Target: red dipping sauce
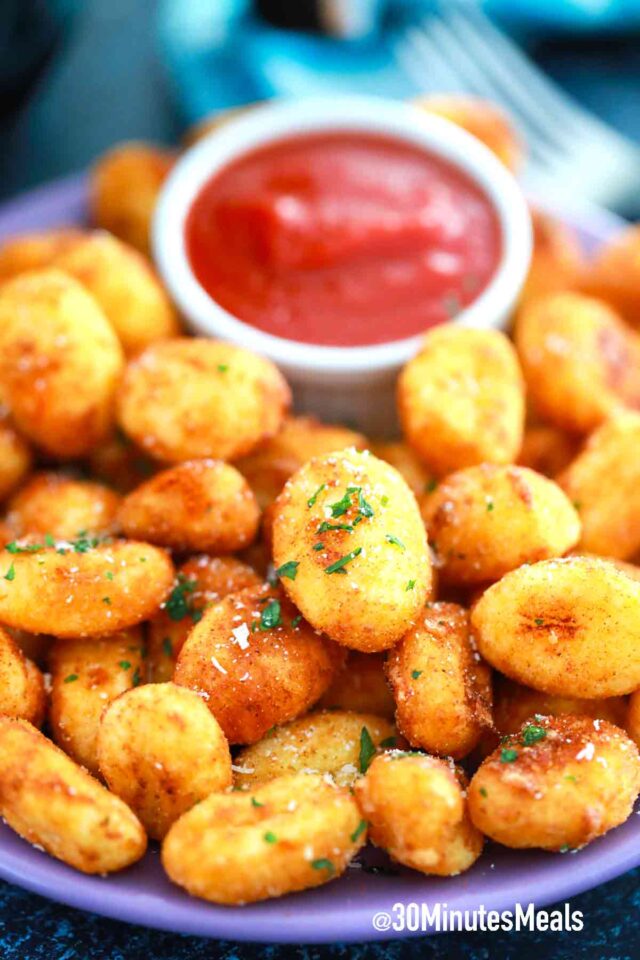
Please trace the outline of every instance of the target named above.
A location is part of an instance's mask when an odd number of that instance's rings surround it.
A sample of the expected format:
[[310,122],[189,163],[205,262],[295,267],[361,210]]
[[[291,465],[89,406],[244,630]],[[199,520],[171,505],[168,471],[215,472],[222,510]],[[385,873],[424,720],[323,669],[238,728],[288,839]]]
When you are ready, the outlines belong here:
[[348,346],[368,345],[408,338],[449,319],[480,294],[495,273],[501,253],[501,233],[497,215],[489,199],[475,183],[447,161],[400,140],[359,133],[309,134],[281,140],[242,156],[213,176],[196,196],[186,222],[187,253],[198,281],[214,300],[233,315],[256,328],[281,337],[312,344]]

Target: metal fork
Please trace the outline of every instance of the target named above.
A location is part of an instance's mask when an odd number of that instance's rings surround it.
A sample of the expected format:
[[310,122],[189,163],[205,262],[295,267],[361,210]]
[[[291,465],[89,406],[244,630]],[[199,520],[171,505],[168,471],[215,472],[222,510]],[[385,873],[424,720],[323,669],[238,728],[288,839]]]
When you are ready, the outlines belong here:
[[495,101],[509,112],[527,143],[529,156],[524,178],[529,191],[548,199],[572,196],[617,210],[640,213],[640,148],[591,114],[545,76],[516,45],[488,20],[474,0],[439,0],[434,11],[418,24],[407,29],[397,43],[394,51],[399,64],[421,90],[466,92]]

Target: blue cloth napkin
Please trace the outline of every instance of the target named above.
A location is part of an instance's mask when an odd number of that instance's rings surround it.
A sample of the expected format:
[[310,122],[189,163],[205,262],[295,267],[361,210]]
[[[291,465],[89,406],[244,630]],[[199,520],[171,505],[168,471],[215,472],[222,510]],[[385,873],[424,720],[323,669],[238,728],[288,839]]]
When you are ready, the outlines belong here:
[[[414,81],[400,68],[393,55],[394,43],[409,23],[418,21],[429,9],[429,0],[366,0],[370,29],[357,40],[350,41],[274,28],[254,15],[251,0],[161,0],[159,11],[159,32],[162,58],[168,70],[183,119],[189,124],[217,110],[274,96],[300,96],[352,92],[403,98],[419,92]],[[636,0],[484,0],[483,7],[512,31],[525,36],[535,30],[602,31],[640,26],[640,3]]]

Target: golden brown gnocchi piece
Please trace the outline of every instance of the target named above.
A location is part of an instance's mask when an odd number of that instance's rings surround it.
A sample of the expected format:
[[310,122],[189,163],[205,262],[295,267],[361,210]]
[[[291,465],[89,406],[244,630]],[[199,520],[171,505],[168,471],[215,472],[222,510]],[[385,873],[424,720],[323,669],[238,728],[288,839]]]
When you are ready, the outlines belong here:
[[340,650],[310,627],[279,589],[265,585],[259,589],[250,588],[227,597],[205,611],[201,620],[195,624],[178,657],[174,678],[176,683],[192,688],[201,695],[220,724],[230,744],[256,742],[273,726],[295,718],[306,711],[326,690],[343,660]]
[[637,454],[640,441],[640,414],[626,413],[606,422],[590,436],[584,448],[560,476],[558,482],[578,510],[582,527],[580,548],[589,552],[622,560],[631,559],[640,549],[640,459]]
[[280,373],[270,361],[230,344],[202,338],[175,338],[159,342],[149,347],[128,365],[120,396],[119,421],[125,432],[145,451],[157,459],[173,462],[210,457],[225,460],[233,460],[250,453],[258,443],[276,433],[290,404],[290,390]]
[[171,683],[149,684],[124,692],[108,706],[101,718],[97,741],[99,768],[110,789],[124,800],[140,819],[150,837],[162,840],[170,827],[181,815],[210,794],[225,791],[232,783],[231,757],[228,744],[218,723],[199,696],[192,691]]
[[452,474],[442,481],[433,493],[425,496],[422,502],[422,512],[431,545],[438,559],[438,574],[447,583],[470,585],[495,580],[524,563],[561,556],[577,544],[580,537],[580,521],[574,506],[556,483],[524,467],[481,464]]
[[85,873],[104,874],[123,869],[141,858],[146,848],[146,836],[140,823],[131,810],[29,723],[0,715],[0,813],[10,827],[28,842],[42,848],[56,858]]
[[532,256],[528,274],[520,296],[520,305],[528,304],[534,300],[553,293],[575,289],[586,270],[586,261],[575,233],[563,222],[534,207],[530,212],[533,230],[533,245]]
[[523,160],[523,145],[510,117],[494,102],[465,94],[448,93],[422,96],[414,101],[415,105],[426,111],[449,120],[466,131],[480,141],[497,156],[510,171],[515,172],[521,167]]
[[471,818],[476,827],[489,837],[509,847],[526,848],[536,847],[561,852],[581,847],[628,819],[640,788],[640,760],[636,746],[623,731],[604,720],[576,716],[548,717],[536,714],[515,734],[505,739],[499,748],[484,761],[472,779],[468,791]]
[[524,425],[524,390],[522,376],[514,348],[505,335],[495,330],[468,329],[453,325],[443,325],[432,330],[425,336],[420,353],[403,368],[398,381],[398,405],[401,424],[407,441],[427,467],[437,476],[484,462],[504,464],[514,462],[520,450]]
[[260,515],[255,496],[241,473],[232,466],[220,461],[210,460],[187,461],[158,473],[126,496],[119,512],[119,524],[126,535],[180,551],[207,551],[213,553],[233,552],[244,548],[252,542],[257,533]]
[[636,327],[640,326],[640,225],[636,224],[624,229],[609,242],[604,244],[584,275],[582,286],[586,293],[602,299],[613,306],[627,322]]
[[93,169],[90,181],[90,213],[94,223],[100,228],[108,231],[146,255],[150,254],[150,232],[151,222],[159,192],[175,161],[174,153],[155,145],[141,142],[125,142],[118,145],[100,157]]
[[100,307],[81,285],[59,271],[50,270],[22,275],[3,285],[0,291],[0,384],[18,430],[47,452],[55,456],[71,458],[86,454],[106,435],[112,423],[115,391],[123,369],[123,358],[119,343]]
[[246,478],[254,492],[262,509],[268,507],[279,494],[287,480],[307,461],[318,456],[349,447],[364,449],[367,445],[365,436],[342,426],[323,423],[312,417],[288,417],[277,434],[260,445],[254,453],[238,461],[235,465]]
[[234,763],[235,785],[241,789],[251,789],[281,776],[298,773],[315,774],[328,777],[340,786],[351,786],[363,774],[378,751],[397,747],[401,744],[393,724],[379,716],[342,710],[328,710],[311,713],[299,719],[268,732],[262,740],[240,751]]
[[475,862],[482,852],[483,836],[472,824],[466,808],[464,776],[449,762],[419,753],[391,752],[378,757],[372,763],[367,773],[355,786],[356,799],[369,828],[369,836],[375,845],[384,849],[398,862],[426,874],[449,876],[463,872]]
[[0,553],[0,623],[31,633],[49,633],[53,628],[57,637],[74,638],[105,635],[137,624],[152,616],[170,591],[173,580],[173,566],[165,552],[148,544],[126,541],[100,544],[91,538],[81,537],[74,541],[53,541],[54,546],[18,541]]
[[530,425],[525,430],[522,447],[518,459],[518,464],[536,471],[551,478],[555,478],[561,471],[565,469],[578,453],[579,447],[579,442],[576,436],[546,425]]
[[26,658],[17,644],[7,631],[0,627],[0,714],[16,718],[23,718],[37,727],[42,724],[46,705],[46,696],[43,676],[34,663]]
[[46,269],[53,265],[57,256],[76,244],[85,234],[79,230],[67,228],[18,235],[4,242],[0,248],[0,283],[27,272]]
[[275,504],[273,532],[273,558],[289,596],[313,626],[344,646],[373,653],[392,646],[412,624],[425,601],[431,582],[431,567],[425,533],[413,494],[399,473],[392,467],[365,451],[345,450],[310,461],[289,480]]
[[405,442],[380,442],[372,445],[371,452],[380,459],[392,465],[404,478],[416,497],[434,490],[437,485],[437,481],[427,469],[413,450]]
[[32,462],[32,458],[29,446],[13,427],[7,414],[5,413],[0,398],[0,501],[4,500],[16,488],[29,472]]
[[95,232],[87,235],[55,258],[54,265],[80,282],[97,301],[114,330],[127,356],[135,355],[155,341],[179,334],[179,324],[175,310],[149,262],[137,251],[106,233]]
[[72,539],[81,533],[102,534],[114,532],[120,497],[107,486],[91,481],[71,477],[61,473],[51,471],[34,474],[9,501],[7,519],[18,538],[28,534],[50,534],[53,538]]
[[476,745],[484,728],[491,726],[491,678],[489,669],[480,659],[472,647],[469,634],[469,615],[465,609],[453,603],[431,603],[417,623],[388,655],[386,669],[396,705],[395,718],[399,731],[413,746],[422,748],[428,752],[459,759],[467,755]]
[[159,464],[144,453],[120,430],[116,430],[89,453],[88,464],[89,470],[97,479],[109,485],[121,494],[126,494],[146,480],[160,468]]
[[162,862],[171,880],[193,895],[218,903],[235,905],[258,901],[321,885],[341,875],[366,839],[366,829],[354,800],[347,790],[329,784],[317,776],[297,775],[279,778],[249,794],[213,794],[182,816],[168,832],[162,848]]
[[640,337],[624,325],[619,316],[604,302],[574,292],[560,292],[537,300],[522,309],[518,316],[515,331],[515,341],[531,400],[537,412],[548,422],[563,430],[585,433],[595,428],[608,417],[623,407],[640,407]]
[[234,557],[213,557],[203,554],[189,559],[179,567],[172,591],[160,610],[148,624],[148,665],[149,680],[157,683],[173,679],[176,660],[194,624],[202,617],[204,610],[229,595],[251,587],[256,588],[261,586],[263,580],[251,567]]
[[49,652],[49,668],[51,676],[51,690],[49,722],[53,739],[73,759],[98,777],[99,773],[96,744],[101,715],[110,702],[127,690],[144,682],[145,675],[143,634],[140,628],[135,627],[104,637],[54,641]]
[[318,702],[318,706],[330,709],[338,709],[356,712],[373,714],[378,717],[389,719],[394,718],[395,704],[384,672],[384,654],[368,654],[349,650],[344,666],[338,673],[330,686]]
[[607,561],[578,556],[525,565],[511,572],[485,591],[471,611],[472,629],[480,654],[494,667],[517,682],[551,694],[570,697],[599,699],[626,694],[640,687],[640,653],[637,642],[640,631],[640,584]]

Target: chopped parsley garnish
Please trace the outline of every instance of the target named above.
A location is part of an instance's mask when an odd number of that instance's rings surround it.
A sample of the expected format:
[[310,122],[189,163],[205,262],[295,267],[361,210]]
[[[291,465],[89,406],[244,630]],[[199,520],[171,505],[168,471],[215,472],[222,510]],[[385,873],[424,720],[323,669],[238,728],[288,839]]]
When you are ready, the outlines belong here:
[[310,498],[308,499],[307,504],[308,508],[312,508],[315,504],[320,493],[326,488],[326,484],[322,484]]
[[490,500],[488,501],[487,502],[487,512],[492,512],[494,509],[494,502]]
[[277,837],[272,831],[268,831],[263,835],[263,839],[269,844],[273,844],[277,842]]
[[313,547],[314,552],[318,552],[324,549],[324,544],[320,542],[317,542]]
[[354,528],[354,524],[332,524],[328,521],[323,521],[317,529],[316,533],[319,534],[334,530],[344,530],[350,532],[352,532]]
[[65,684],[70,683],[75,681],[79,678],[78,674],[73,673],[66,676],[63,681]]
[[376,752],[376,749],[369,732],[366,726],[362,726],[360,737],[359,760],[359,769],[361,774],[365,774]]
[[217,366],[218,371],[222,373],[227,372],[229,368],[228,364],[219,363]]
[[522,729],[522,740],[525,746],[531,745],[546,738],[547,732],[544,727],[534,724],[530,724]]
[[312,868],[316,870],[327,870],[328,873],[331,874],[335,873],[335,867],[333,863],[330,859],[324,858],[319,858],[312,861],[311,864]]
[[345,555],[324,569],[326,574],[332,574],[340,572],[345,572],[344,567],[350,562],[361,554],[363,548],[359,547]]
[[515,749],[511,748],[502,748],[500,756],[500,761],[503,763],[511,763],[515,761],[518,757],[518,753]]
[[137,687],[141,682],[140,670],[136,666],[132,679],[132,683],[133,687]]
[[543,626],[544,624],[544,619],[542,618],[537,617],[536,619],[535,617],[534,623],[538,626]]
[[405,588],[405,592],[411,591],[415,588],[416,580],[412,579],[407,582],[407,584]]
[[128,670],[132,667],[130,662],[126,660],[121,660],[123,661],[119,661],[119,666],[124,670]]
[[425,492],[430,493],[434,491],[438,485],[438,481],[434,478],[432,478],[425,483]]
[[108,580],[113,581],[114,577],[114,573],[111,571],[107,571],[107,572],[105,575]]
[[5,581],[13,581],[15,578],[15,570],[14,563],[12,562],[7,572],[4,576]]
[[275,570],[277,576],[281,578],[287,578],[294,581],[296,578],[299,561],[288,561]]
[[76,540],[71,542],[71,545],[74,551],[78,553],[85,553],[94,548],[97,547],[100,541],[98,537],[89,537],[86,535],[86,531],[80,531]]
[[573,775],[565,775],[564,779],[571,782],[576,783],[577,783],[577,778]]
[[173,647],[171,639],[169,637],[165,637],[162,642],[162,649],[164,654],[168,657],[173,657]]
[[18,554],[38,552],[43,549],[42,545],[37,543],[20,546],[15,540],[5,545],[4,549],[9,553],[13,555]]
[[334,519],[345,514],[350,508],[352,504],[351,499],[351,495],[359,489],[355,487],[348,487],[345,493],[341,499],[330,505],[331,515]]
[[403,551],[407,548],[405,545],[399,538],[394,535],[390,534],[385,534],[385,540],[390,543],[398,547]]
[[295,629],[303,619],[301,614],[299,614],[292,620],[291,625],[292,628]]
[[170,619],[177,623],[189,615],[193,618],[195,614],[199,612],[194,609],[190,603],[188,595],[194,592],[197,587],[197,581],[186,577],[180,573],[177,578],[177,582],[167,600],[165,605],[165,609]]
[[412,679],[417,679],[422,675],[423,671],[421,670],[413,670],[411,674]]
[[54,547],[55,545],[55,541],[54,537],[50,534],[45,534],[44,539],[45,546],[50,547]]
[[479,791],[481,796],[485,798],[488,796],[488,793],[485,787],[480,787]]
[[350,838],[352,842],[356,842],[359,838],[364,832],[367,828],[367,820],[361,819],[358,825],[352,834]]
[[384,749],[391,749],[395,747],[398,739],[394,736],[389,736],[391,737],[386,738],[380,742],[380,747]]
[[273,599],[262,609],[260,623],[260,629],[264,631],[272,629],[282,624],[281,613],[281,606],[279,600]]
[[251,798],[251,803],[253,807],[260,808],[264,806],[264,804],[260,802],[253,796]]
[[382,506],[387,506],[389,502],[389,498],[387,495],[383,495],[380,501]]
[[106,605],[111,605],[111,600],[109,596],[106,596],[102,598],[102,602]]
[[570,845],[565,843],[561,846],[560,847],[558,852],[562,853],[566,853],[571,851],[571,849]]
[[362,516],[366,518],[370,518],[374,516],[374,511],[370,504],[366,501],[364,497],[361,488],[358,491],[358,506],[359,512]]

